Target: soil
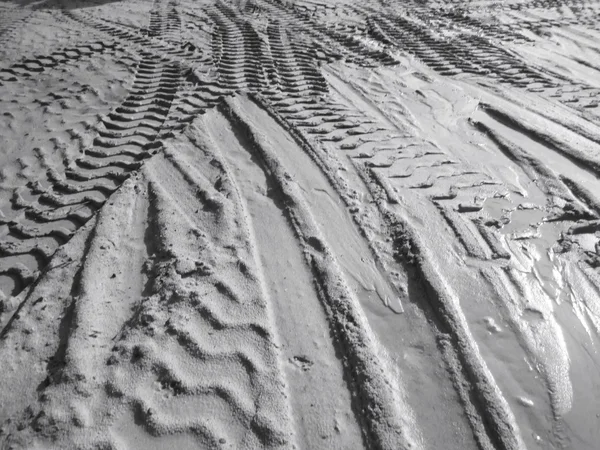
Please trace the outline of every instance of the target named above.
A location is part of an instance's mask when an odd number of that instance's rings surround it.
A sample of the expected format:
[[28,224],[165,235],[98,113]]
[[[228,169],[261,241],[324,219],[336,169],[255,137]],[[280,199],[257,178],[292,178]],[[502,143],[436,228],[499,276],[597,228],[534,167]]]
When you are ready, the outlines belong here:
[[596,0],[422,1],[354,0],[134,0],[126,1],[16,0],[0,4],[0,449],[291,449],[598,450],[600,431],[600,3]]

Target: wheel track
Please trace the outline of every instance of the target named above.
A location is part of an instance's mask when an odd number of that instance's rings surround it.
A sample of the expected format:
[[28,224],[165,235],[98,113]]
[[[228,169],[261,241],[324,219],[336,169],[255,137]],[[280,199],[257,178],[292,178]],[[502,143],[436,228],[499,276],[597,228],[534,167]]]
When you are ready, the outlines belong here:
[[[481,364],[485,368],[485,364],[475,353],[464,352],[464,347],[456,343],[455,339],[464,343],[473,341],[467,330],[452,330],[457,324],[452,322],[442,327],[453,331],[446,331],[452,336],[448,342],[448,348],[443,352],[449,354],[444,358],[449,358],[452,353],[460,362],[460,376],[465,378],[471,392],[466,394],[465,403],[470,405],[472,401],[467,399],[471,395],[479,399],[475,401],[476,409],[471,417],[476,437],[484,442],[492,439],[498,448],[521,448],[519,443],[520,437],[515,424],[511,423],[512,417],[507,405],[502,406],[502,396],[498,391],[490,397],[487,396],[497,388],[493,380],[485,379],[490,374],[484,375],[486,369],[481,369]],[[397,252],[394,256],[402,261],[414,257],[416,244],[412,242],[404,224],[392,215],[385,205],[389,199],[389,203],[398,203],[393,196],[384,195],[385,201],[372,186],[372,177],[368,176],[374,172],[367,166],[366,170],[358,171],[365,176],[364,180],[374,198],[381,207],[379,212],[389,227],[390,234],[396,239]],[[330,117],[336,118],[361,114],[357,112],[346,109],[341,105],[333,107],[329,104],[323,102],[321,106],[315,106],[320,102],[316,101],[312,105],[313,111],[321,108],[323,112],[329,110]],[[273,103],[274,112],[292,129],[296,128],[294,121],[298,119],[293,116],[295,112],[287,105],[280,105]],[[308,134],[302,140],[310,146],[319,145],[318,140]],[[445,310],[453,307],[449,304],[433,305],[433,310],[437,311],[441,308]],[[340,152],[348,153],[347,144],[335,144]],[[496,423],[483,431],[477,431],[478,427],[487,428],[486,422]],[[360,145],[353,147],[354,155],[360,154]],[[445,319],[460,320],[455,318],[455,312]],[[380,177],[375,177],[376,185],[380,185]],[[430,275],[421,275],[422,280],[427,280]],[[482,391],[478,390],[484,385],[489,386]],[[300,102],[298,110],[304,110]],[[362,121],[370,121],[363,116]],[[486,405],[482,407],[479,401]],[[381,137],[376,141],[382,141]],[[496,400],[491,399],[495,396]]]
[[[461,217],[451,213],[449,207],[441,206],[442,202],[451,201],[454,208],[461,211],[472,209],[479,210],[473,203],[474,194],[470,190],[480,191],[481,186],[489,186],[489,194],[492,198],[503,184],[486,173],[459,162],[452,156],[426,142],[415,145],[414,139],[409,139],[393,130],[380,126],[375,129],[370,129],[363,124],[374,123],[372,119],[361,118],[360,112],[350,110],[341,105],[322,103],[315,98],[300,100],[294,103],[292,108],[286,101],[272,103],[274,111],[291,129],[297,129],[306,143],[312,141],[316,143],[331,142],[339,152],[349,154],[359,164],[364,164],[367,172],[372,174],[379,183],[384,179],[391,178],[383,184],[394,203],[394,189],[409,189],[415,191],[423,191],[429,200],[439,205],[453,229],[465,231],[468,227],[461,223]],[[479,247],[471,247],[470,251],[480,256],[489,254],[490,250],[481,248],[483,237],[478,237]],[[310,109],[310,121],[305,121],[302,111]],[[322,125],[334,123],[334,129],[322,129]],[[372,154],[372,143],[377,143],[376,152]],[[468,236],[459,235],[461,241],[469,240]],[[485,234],[490,241],[495,237]]]
[[[553,9],[558,11],[562,8],[567,7],[571,9],[580,9],[588,7],[593,7],[598,4],[598,0],[529,0],[525,1],[496,2],[492,1],[477,1],[477,7],[492,11],[495,10],[507,10],[518,11],[534,9],[539,9],[546,10]],[[462,3],[458,0],[445,0],[438,2],[434,2],[432,6],[450,7],[454,8],[457,3]],[[475,0],[470,0],[465,3],[470,4],[475,3]],[[422,8],[418,3],[416,4]]]
[[584,26],[593,30],[597,27],[600,20],[600,16],[591,17],[587,14],[573,11],[575,13],[575,17],[543,18],[529,18],[526,20],[516,20],[509,23],[505,24],[503,28],[516,31],[523,30],[527,30],[539,35],[542,34],[542,31],[547,28],[558,28],[574,26]]
[[274,61],[270,78],[275,85],[280,87],[281,91],[285,92],[287,96],[306,96],[319,95],[328,92],[327,84],[320,72],[314,65],[315,55],[308,52],[292,39],[281,23],[276,22],[268,24],[267,31],[269,45]]
[[250,23],[243,18],[233,9],[221,2],[217,2],[214,7],[209,9],[206,13],[217,27],[213,30],[213,48],[214,60],[219,76],[219,83],[221,88],[232,91],[239,89],[255,91],[267,88],[267,76],[265,71],[274,64],[270,61],[263,41]]
[[146,32],[149,37],[154,37],[176,42],[180,41],[181,21],[177,7],[177,2],[174,0],[170,0],[165,4],[164,0],[155,0],[154,5],[150,13],[149,25]]
[[[172,132],[182,130],[194,117],[221,102],[223,92],[206,90],[209,85],[188,74],[188,89],[181,91],[180,86],[184,79],[184,69],[170,60],[162,60],[150,53],[145,53],[138,66],[133,88],[123,103],[102,119],[91,147],[83,151],[85,156],[75,160],[73,166],[65,168],[64,175],[52,169],[47,174],[48,183],[30,183],[25,193],[28,197],[39,198],[40,206],[35,202],[23,202],[20,193],[13,196],[11,207],[24,215],[27,220],[1,219],[0,223],[8,226],[11,235],[26,242],[11,242],[11,253],[4,256],[39,254],[37,240],[52,237],[54,241],[47,245],[54,250],[68,241],[76,229],[86,223],[108,198],[132,172],[140,168],[144,160],[150,157],[162,148],[160,139],[170,137]],[[0,273],[16,278],[14,293],[21,290],[35,279],[36,270],[46,264],[52,251],[47,250],[36,259],[38,264],[28,268],[19,263],[19,269],[5,268]],[[81,200],[68,200],[74,196],[80,196],[86,193]],[[63,227],[64,221],[71,222],[67,228]],[[54,222],[61,222],[59,226],[52,226]]]
[[[344,109],[342,105],[337,106],[333,106],[324,102],[320,104],[319,100],[315,99],[312,101],[304,99],[304,101],[300,100],[295,102],[294,107],[290,107],[289,103],[281,102],[282,104],[275,102],[272,104],[273,112],[284,123],[288,122],[286,128],[289,130],[300,130],[300,134],[304,134],[304,137],[299,137],[299,141],[304,148],[311,148],[318,144],[320,137],[315,138],[309,134],[305,134],[301,127],[298,127],[296,123],[299,119],[296,116],[299,111],[305,111],[307,108],[310,109],[310,114],[317,116],[322,115],[327,118],[339,121],[338,123],[346,123],[349,125],[348,129],[352,129],[353,122],[343,117],[350,116],[360,116],[359,112],[353,112]],[[456,353],[455,357],[460,359],[463,370],[466,370],[466,375],[461,373],[461,376],[466,376],[467,381],[475,393],[465,395],[475,395],[487,403],[489,399],[485,400],[487,393],[483,392],[478,392],[477,383],[472,381],[473,377],[478,378],[481,374],[477,375],[472,372],[474,365],[476,366],[483,363],[480,361],[476,362],[470,361],[471,355],[461,353],[460,347],[454,347],[455,344],[450,344],[451,352]],[[398,222],[386,212],[386,207],[380,211],[387,223],[389,228],[388,232],[400,241],[395,244],[399,247],[405,247],[412,248],[414,244],[410,244],[410,237],[405,235],[405,226]],[[492,437],[494,440],[499,439],[501,443],[499,447],[513,448],[514,442],[510,443],[514,439],[519,440],[518,432],[513,430],[507,432],[505,428],[499,436],[494,436],[495,432],[493,428],[482,432],[476,432],[480,439],[486,440]],[[502,421],[511,419],[489,416],[489,405],[481,409],[475,414],[479,414],[483,422],[490,420],[498,420]],[[328,166],[329,164],[319,156],[320,152],[313,149],[309,153],[319,161],[322,168]],[[406,258],[412,251],[406,249],[402,250],[398,249],[397,258],[402,259]],[[339,152],[348,153],[347,144],[341,143],[338,146]],[[339,180],[332,180],[332,184],[343,190],[343,183],[339,184]],[[353,154],[360,154],[360,146],[355,146]],[[394,196],[386,196],[392,204],[398,202],[394,200]],[[437,178],[437,165],[432,171],[432,175],[435,175],[433,179]],[[460,333],[457,337],[458,340],[469,339]],[[376,190],[370,189],[375,198],[381,198],[376,194]],[[472,419],[476,421],[472,425],[477,428],[483,425],[478,425],[477,419]],[[447,186],[441,190],[444,196],[446,194]],[[368,169],[363,173],[373,173],[372,169]],[[380,184],[380,178],[376,177],[376,183]],[[465,400],[466,404],[470,404],[470,400]],[[514,432],[518,434],[515,437],[511,434]],[[361,222],[358,218],[357,221],[360,225]],[[507,411],[505,408],[504,412],[498,414],[503,414]],[[402,138],[396,137],[397,141]],[[364,119],[360,122],[368,121]],[[371,184],[367,180],[367,185]],[[495,386],[492,380],[491,384]],[[500,426],[504,428],[505,424]],[[389,147],[393,147],[392,143]],[[486,383],[490,383],[489,379]],[[384,267],[388,266],[385,263]],[[511,417],[509,412],[508,417]],[[317,124],[312,126],[319,126]],[[427,153],[422,151],[420,153]],[[440,152],[433,152],[434,154]],[[455,325],[448,325],[452,327]],[[324,170],[328,173],[328,170]],[[471,416],[474,418],[477,416]],[[515,425],[509,425],[512,427]]]
[[[72,222],[76,229],[82,226],[131,173],[140,167],[143,160],[163,147],[160,139],[168,137],[206,109],[219,104],[223,94],[238,89],[265,93],[279,118],[292,129],[298,129],[301,142],[310,146],[330,142],[339,152],[351,155],[367,180],[381,187],[390,203],[399,203],[394,198],[395,189],[418,192],[432,202],[473,259],[494,263],[493,268],[503,267],[510,256],[498,236],[478,214],[481,204],[473,201],[473,189],[490,186],[488,198],[493,197],[502,183],[453,159],[451,155],[422,142],[421,148],[403,149],[403,156],[391,162],[379,162],[366,155],[383,141],[390,147],[406,142],[405,137],[381,126],[343,105],[333,105],[321,97],[327,90],[327,84],[316,68],[314,47],[292,41],[283,22],[271,21],[267,29],[268,41],[263,41],[253,24],[220,2],[211,16],[219,27],[214,38],[213,57],[220,73],[237,67],[215,85],[208,84],[185,71],[185,61],[178,66],[167,60],[157,62],[155,54],[147,53],[138,67],[137,85],[123,104],[103,120],[92,148],[74,162],[76,167],[66,169],[64,178],[58,173],[49,173],[50,188],[39,183],[24,196],[39,196],[39,202],[26,200],[21,192],[16,192],[12,202],[14,209],[24,212],[25,225],[8,221],[12,233],[30,238],[26,244],[0,243],[0,252],[7,257],[30,254],[46,260],[53,252],[52,245],[37,239],[69,240],[73,231],[55,227],[46,235],[36,229],[37,223]],[[500,64],[515,62],[506,53],[496,52],[486,39],[459,38],[456,45],[470,50],[454,58],[450,55],[454,48],[443,45],[432,35],[415,46],[437,71],[449,75],[452,71],[482,74]],[[164,385],[178,393],[195,394],[217,393],[217,397],[232,399],[236,394],[216,386],[196,386],[180,372],[169,371],[161,361],[152,368],[163,376]],[[395,45],[415,31],[393,34],[396,24],[377,19],[371,22],[372,32],[389,44]],[[173,327],[170,331],[183,343],[193,357],[218,360],[199,346],[185,327]],[[132,409],[142,416],[149,430],[162,434],[170,425],[147,413],[148,404],[141,398],[132,401]],[[30,283],[35,277],[30,268],[0,260],[0,269]],[[528,69],[520,67],[517,75],[505,75],[506,67],[495,73],[510,85],[521,86],[522,75],[538,80]],[[318,32],[349,48],[353,47],[346,37],[350,29],[334,33],[317,26]],[[183,429],[196,431],[216,446],[216,435],[199,422]],[[231,402],[246,422],[250,414],[245,402]],[[154,37],[166,36],[172,29],[162,22],[154,27]],[[474,65],[464,62],[482,49],[483,56]],[[459,352],[459,361],[466,358],[452,341],[450,352]],[[481,25],[456,18],[466,26],[475,28]],[[394,168],[394,175],[383,175],[387,165]],[[238,359],[238,353],[227,353],[226,359]],[[274,85],[281,88],[277,94],[269,91]],[[246,360],[246,364],[256,371],[256,364]],[[348,61],[368,65],[349,56]],[[173,27],[179,27],[178,19],[172,19]],[[39,207],[49,202],[56,208]],[[496,437],[507,449],[511,445]],[[189,83],[184,92],[181,87],[184,82]],[[123,352],[127,356],[133,352],[127,349]],[[162,53],[160,45],[153,49]],[[237,76],[239,66],[243,75]]]
[[550,99],[579,110],[583,108],[594,108],[598,106],[600,92],[593,86],[558,78],[542,71],[531,67],[514,54],[491,43],[488,39],[472,35],[459,35],[449,40],[440,38],[433,32],[408,19],[396,16],[378,16],[370,19],[372,24],[371,34],[385,43],[403,49],[416,56],[434,70],[442,75],[452,76],[462,73],[478,76],[492,77],[500,83],[538,93]]
[[0,68],[0,86],[4,85],[9,82],[17,81],[21,78],[31,78],[47,70],[53,69],[62,64],[70,64],[85,58],[90,58],[98,54],[108,53],[113,54],[122,48],[115,42],[111,43],[107,43],[103,41],[94,41],[73,47],[69,47],[58,50],[48,55],[38,55],[24,59],[5,68]]
[[[273,416],[282,416],[286,412],[278,365],[274,356],[275,347],[273,330],[258,282],[252,255],[244,253],[239,261],[210,256],[221,245],[231,245],[231,221],[223,220],[223,215],[241,215],[242,211],[237,187],[222,157],[198,134],[189,134],[192,150],[198,144],[206,152],[202,158],[206,167],[210,166],[213,173],[201,175],[181,154],[181,150],[174,147],[164,153],[169,170],[152,171],[151,178],[159,180],[171,172],[170,177],[190,186],[188,194],[176,200],[155,184],[153,201],[157,201],[157,216],[151,223],[162,228],[171,222],[171,205],[177,205],[178,214],[188,214],[190,219],[196,220],[198,208],[213,212],[202,214],[211,221],[200,225],[220,230],[216,235],[208,236],[198,228],[204,250],[195,267],[203,276],[196,282],[213,287],[214,295],[198,297],[196,303],[197,318],[194,327],[177,314],[167,313],[173,318],[168,325],[174,343],[196,364],[197,370],[186,375],[184,370],[157,371],[164,384],[177,392],[206,397],[218,396],[230,405],[231,424],[241,423],[250,435],[243,438],[266,448],[290,447],[285,421],[276,422]],[[181,243],[177,233],[163,232],[164,240],[156,250],[176,253],[180,262],[199,256],[190,245]],[[164,285],[160,277],[167,276],[165,263],[158,258],[155,266],[160,276],[152,283],[158,288]],[[223,437],[233,444],[237,439],[234,425],[229,436],[215,436],[214,442]],[[249,289],[237,290],[237,279],[245,280],[244,286],[255,286]],[[217,177],[224,181],[216,191],[210,181]],[[205,410],[201,419],[208,419],[213,413]],[[207,373],[198,384],[198,371]],[[243,240],[247,231],[244,227],[241,232]],[[149,425],[155,420],[147,417]],[[190,235],[191,243],[197,239]],[[168,351],[161,354],[171,354],[175,351]],[[195,291],[204,289],[197,285]],[[174,368],[172,363],[165,366]],[[152,301],[148,306],[152,311]],[[125,354],[119,358],[127,359]]]
[[[600,251],[600,245],[596,235],[598,218],[600,214],[600,207],[594,194],[586,187],[587,183],[582,180],[574,180],[568,175],[557,175],[540,160],[528,153],[527,149],[521,147],[506,138],[487,124],[480,121],[473,121],[474,125],[487,136],[506,154],[515,161],[526,171],[531,173],[530,178],[540,180],[536,183],[544,193],[550,197],[555,196],[574,203],[575,207],[548,214],[550,221],[563,223],[564,231],[557,243],[556,250],[560,253],[566,253],[572,252],[577,255],[578,264],[583,267],[587,267],[592,271],[597,271]],[[559,142],[553,141],[551,136],[539,135],[529,126],[515,128],[531,139],[562,155],[579,168],[590,172],[592,175],[597,172],[596,161],[589,161],[574,148],[570,146],[564,146]],[[510,116],[487,105],[489,116],[500,123],[507,125],[510,121]],[[595,243],[592,250],[581,248],[579,244],[574,244],[581,235],[587,235],[590,240]],[[598,277],[590,276],[590,271],[582,270],[596,288],[600,288]]]
[[[564,367],[569,358],[562,336],[558,318],[549,315],[544,330],[533,330],[515,318],[522,316],[527,304],[535,304],[539,310],[553,311],[552,301],[544,289],[549,289],[542,282],[531,283],[518,267],[526,258],[526,245],[521,246],[512,239],[522,242],[531,239],[531,246],[540,246],[540,254],[550,253],[555,242],[535,241],[537,235],[527,234],[529,230],[509,236],[501,231],[503,225],[511,222],[510,215],[499,217],[486,208],[487,199],[505,199],[508,193],[502,181],[496,177],[472,171],[467,165],[453,161],[454,156],[434,151],[422,153],[433,159],[428,163],[410,166],[411,161],[414,157],[391,159],[382,158],[382,162],[371,166],[371,171],[383,172],[374,176],[391,199],[397,194],[406,204],[409,191],[417,188],[436,206],[452,232],[462,245],[470,265],[481,268],[477,276],[482,276],[490,283],[501,302],[503,313],[519,337],[519,344],[532,359],[538,361],[538,369],[551,396],[552,410],[558,419],[570,408],[569,393],[572,389],[567,372],[556,373],[556,367]],[[536,215],[535,211],[544,211],[544,219],[557,224],[563,229],[568,229],[570,225],[581,219],[589,220],[598,217],[587,208],[582,198],[541,162],[532,157],[524,150],[507,143],[494,134],[493,140],[511,160],[515,161],[547,197],[535,199],[536,195],[532,193],[522,213]],[[456,181],[445,186],[444,171],[440,170],[441,164],[448,164],[446,177],[455,177]],[[552,355],[547,354],[539,348],[542,340],[556,350]],[[518,211],[521,207],[506,200],[506,211]],[[426,183],[410,181],[420,171],[430,172],[418,177]],[[475,178],[461,185],[461,179],[467,174]],[[569,207],[558,206],[566,201]],[[563,398],[562,393],[567,393],[567,399]],[[489,133],[489,129],[477,124]],[[528,300],[515,301],[522,297]],[[389,200],[393,203],[399,200]]]
[[302,45],[296,39],[292,39],[279,21],[269,21],[266,31],[267,39],[261,37],[250,22],[242,17],[235,9],[229,7],[220,1],[215,7],[205,11],[215,24],[212,41],[213,57],[217,69],[221,89],[231,92],[238,89],[253,92],[269,90],[280,90],[287,95],[309,95],[327,92],[327,85],[314,62],[316,56],[314,52]]
[[[314,277],[316,288],[331,326],[333,335],[343,353],[343,363],[348,382],[356,403],[355,413],[364,426],[363,434],[367,447],[376,449],[411,448],[414,444],[414,431],[409,428],[403,416],[405,412],[403,402],[394,394],[399,390],[387,369],[386,362],[377,349],[374,336],[356,300],[350,292],[336,260],[320,232],[298,186],[269,144],[235,101],[228,101],[218,109],[239,131],[239,135],[250,153],[261,159],[264,171],[274,182],[279,195],[283,198],[290,225],[304,249],[305,257]],[[365,377],[370,382],[364,383]]]
[[17,39],[20,28],[21,29],[25,26],[29,18],[32,16],[33,12],[26,10],[21,10],[14,7],[8,7],[3,4],[0,8],[0,41],[3,45],[3,49],[0,50],[0,54],[4,54],[5,49],[4,48],[6,43]]
[[[431,147],[429,143],[422,142],[421,148],[412,146],[400,151],[401,157],[393,159],[394,171],[391,164],[369,163],[369,158],[356,160],[366,180],[371,179],[374,190],[378,188],[383,192],[388,204],[409,204],[412,211],[416,204],[422,204],[425,198],[435,206],[453,235],[447,240],[460,242],[467,256],[473,260],[492,263],[494,269],[504,267],[511,256],[507,251],[502,240],[482,222],[477,212],[481,210],[481,205],[472,203],[474,198],[483,201],[487,197],[492,198],[503,188],[502,183],[485,173],[474,171],[467,165],[454,160],[452,156]],[[485,360],[467,351],[454,341],[475,342],[467,323],[456,327],[464,318],[460,310],[451,311],[453,307],[450,299],[444,297],[447,293],[440,283],[428,296],[442,332],[447,333],[450,339],[441,341],[441,348],[451,369],[457,388],[467,410],[471,409],[470,418],[474,433],[483,448],[490,444],[495,448],[521,448],[523,444],[511,409],[505,402],[503,394],[497,390],[493,397],[487,397],[488,393],[498,388],[490,373],[486,375],[491,391],[480,391],[477,380],[481,374],[480,370],[487,370]],[[429,282],[438,283],[442,274],[427,274],[428,269],[419,265],[434,263],[435,259],[431,254],[426,256],[426,248],[416,235],[417,231],[406,225],[411,251],[418,256],[416,264],[424,273],[420,274],[426,286]],[[490,188],[487,194],[482,193],[481,186],[486,186]],[[437,225],[437,233],[441,233],[444,228]],[[501,425],[494,425],[494,421],[500,421]],[[388,175],[386,166],[391,168]],[[444,167],[449,168],[444,175]],[[545,373],[546,381],[550,373]],[[402,174],[396,179],[396,173]],[[494,407],[501,407],[494,412]]]
[[448,11],[441,9],[432,9],[431,13],[424,15],[427,20],[437,19],[435,25],[439,25],[439,18],[444,17],[444,28],[457,29],[461,32],[466,31],[470,34],[476,34],[483,35],[487,38],[499,42],[504,43],[525,44],[534,42],[532,39],[524,35],[521,29],[503,24],[497,23],[488,23],[473,17],[468,10],[453,10]]
[[257,4],[266,11],[276,17],[290,30],[294,30],[294,36],[306,36],[303,40],[298,39],[298,45],[308,46],[306,52],[316,51],[316,58],[328,62],[339,60],[344,60],[351,63],[373,67],[380,65],[395,65],[396,61],[387,53],[375,48],[369,47],[362,41],[354,36],[354,31],[339,31],[331,28],[313,19],[311,15],[289,4],[283,4],[274,0],[260,0]]
[[[160,138],[178,89],[183,79],[182,68],[167,60],[161,60],[148,53],[138,64],[134,84],[128,96],[121,104],[101,120],[90,148],[82,149],[83,155],[75,160],[72,165],[58,170],[48,169],[45,180],[29,183],[26,188],[16,190],[10,204],[12,211],[6,211],[0,223],[7,226],[11,237],[10,252],[1,252],[0,262],[15,255],[37,254],[37,265],[30,266],[27,273],[18,273],[8,267],[0,268],[0,273],[17,278],[16,288],[10,293],[14,295],[31,283],[33,274],[45,265],[54,251],[70,239],[75,231],[85,224],[132,172],[140,168],[143,162],[161,148]],[[40,239],[46,239],[48,248],[40,255],[36,242]]]
[[[134,179],[130,179],[99,214],[80,257],[77,274],[65,283],[51,284],[60,268],[41,278],[19,310],[33,310],[44,299],[34,302],[32,298],[59,296],[64,287],[72,293],[65,301],[53,302],[45,313],[65,318],[43,323],[56,338],[26,360],[40,360],[28,374],[39,391],[26,393],[19,405],[11,405],[11,414],[2,417],[3,430],[17,425],[21,436],[28,435],[48,448],[66,448],[84,440],[94,446],[122,444],[123,426],[142,430],[156,438],[190,437],[198,445],[211,448],[227,443],[238,448],[293,448],[293,436],[274,331],[249,238],[233,223],[245,223],[237,188],[219,154],[206,153],[213,148],[196,142],[202,136],[196,131],[167,145],[163,154]],[[1,331],[0,352],[6,355],[12,351],[11,343],[30,322],[17,318]],[[85,413],[119,411],[108,420],[92,420],[84,430],[70,426]],[[192,403],[194,410],[193,418],[172,411],[185,411]],[[238,252],[233,259],[227,249],[235,242]],[[215,177],[224,181],[218,188],[212,187]],[[17,380],[11,377],[4,381],[12,386]],[[64,252],[72,251],[73,245],[64,246]],[[156,334],[163,336],[157,347]],[[66,415],[63,405],[70,405]]]
[[173,42],[162,39],[151,37],[142,32],[137,32],[128,27],[114,23],[92,15],[82,12],[62,11],[66,16],[86,26],[90,26],[100,31],[109,35],[113,39],[120,41],[124,41],[137,52],[154,52],[156,56],[172,58],[182,64],[195,65],[201,65],[209,61],[202,51],[189,43]]
[[[391,11],[383,16],[377,8],[365,6],[354,8],[367,19],[370,35],[391,48],[403,49],[416,56],[440,74],[450,76],[465,73],[479,76],[486,75],[508,85],[538,93],[553,101],[557,101],[581,111],[597,107],[599,100],[597,87],[570,80],[541,68],[533,67],[525,62],[515,53],[502,48],[495,42],[502,43],[510,41],[517,43],[526,43],[532,41],[517,31],[516,35],[509,25],[491,25],[472,18],[463,12],[450,12],[421,7],[408,7],[406,18]],[[583,15],[581,19],[585,22],[587,16]]]
[[[366,178],[367,184],[374,182],[384,193],[388,204],[399,204],[397,193],[413,191],[414,195],[423,196],[435,206],[469,256],[491,270],[500,270],[511,265],[513,256],[508,250],[504,238],[494,230],[493,222],[481,215],[486,199],[505,196],[507,192],[503,182],[485,171],[475,170],[444,151],[424,141],[415,147],[413,140],[400,135],[393,136],[392,130],[361,130],[356,124],[370,122],[365,118],[354,121],[351,117],[361,114],[315,97],[292,100],[280,100],[273,95],[271,104],[275,114],[289,125],[285,128],[298,130],[305,136],[301,139],[309,145],[330,142],[341,152],[350,154]],[[475,392],[466,396],[475,395],[483,402],[488,402],[483,392],[477,393],[476,382],[471,381],[479,376],[470,371],[477,365],[486,363],[469,361],[470,355],[464,354],[452,344],[450,348],[466,372],[466,380]],[[579,201],[562,182],[542,171],[538,172],[552,189],[547,195],[558,195],[570,202]],[[496,426],[484,425],[486,434],[501,447],[513,448],[511,433],[494,437]],[[554,376],[550,368],[539,369],[552,392],[562,382]],[[522,345],[535,355],[535,346],[527,329],[517,329],[523,337]],[[478,405],[476,409],[484,424],[489,420],[494,420],[489,415],[489,406]],[[373,141],[382,144],[378,147],[389,150],[375,158],[369,152],[378,148],[371,146]],[[589,214],[584,208],[573,217],[558,220],[576,220]],[[517,291],[525,289],[523,280],[511,279]],[[338,125],[338,130],[323,126],[328,122]],[[464,337],[461,331],[457,331],[456,339],[474,339]],[[562,401],[559,394],[553,401],[559,406]],[[510,302],[500,290],[497,295],[501,296],[504,302]],[[512,417],[506,404],[503,412]],[[433,309],[449,307],[440,304]],[[544,357],[536,354],[540,361],[545,361]],[[482,426],[475,422],[474,429]],[[346,135],[344,130],[354,130]],[[402,146],[401,141],[411,144]],[[361,136],[358,140],[354,132]],[[529,159],[524,164],[529,167]]]

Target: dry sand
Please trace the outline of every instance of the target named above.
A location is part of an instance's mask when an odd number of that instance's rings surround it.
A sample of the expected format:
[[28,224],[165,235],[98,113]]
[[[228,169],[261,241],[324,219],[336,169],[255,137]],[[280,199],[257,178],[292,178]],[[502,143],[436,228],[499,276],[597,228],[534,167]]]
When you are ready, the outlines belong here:
[[594,0],[427,1],[353,0],[181,0],[127,1],[13,0],[0,3],[0,449],[400,449],[489,450],[555,449],[598,450],[600,444],[600,4]]

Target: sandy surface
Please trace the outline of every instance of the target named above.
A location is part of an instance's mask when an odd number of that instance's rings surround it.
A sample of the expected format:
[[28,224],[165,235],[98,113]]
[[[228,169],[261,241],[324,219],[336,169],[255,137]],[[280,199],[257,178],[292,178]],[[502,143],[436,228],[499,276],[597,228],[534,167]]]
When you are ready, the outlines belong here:
[[14,0],[0,3],[0,449],[391,449],[498,450],[547,449],[598,450],[600,438],[600,3],[594,0],[490,1],[163,0],[139,1]]

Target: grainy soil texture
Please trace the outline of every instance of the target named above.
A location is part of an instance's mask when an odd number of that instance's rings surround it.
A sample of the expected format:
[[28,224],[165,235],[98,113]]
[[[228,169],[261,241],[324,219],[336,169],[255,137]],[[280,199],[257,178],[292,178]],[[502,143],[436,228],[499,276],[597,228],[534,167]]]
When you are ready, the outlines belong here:
[[600,450],[600,0],[88,0],[1,0],[0,5],[0,449],[139,449]]

